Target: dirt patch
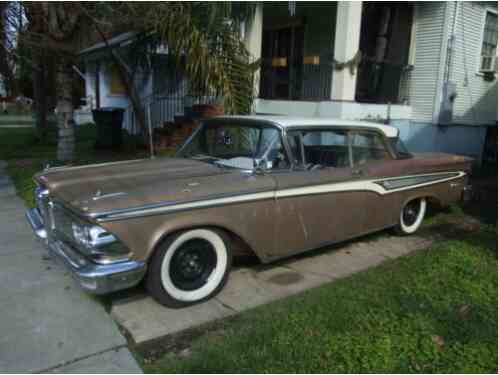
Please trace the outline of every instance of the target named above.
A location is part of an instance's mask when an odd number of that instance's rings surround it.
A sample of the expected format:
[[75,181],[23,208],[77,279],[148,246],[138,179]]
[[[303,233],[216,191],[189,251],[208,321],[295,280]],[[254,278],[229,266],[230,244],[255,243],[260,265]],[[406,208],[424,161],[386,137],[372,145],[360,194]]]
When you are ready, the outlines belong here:
[[202,336],[207,336],[223,338],[226,327],[240,317],[234,316],[212,322],[206,323],[202,325],[160,338],[136,345],[131,341],[131,346],[134,351],[138,353],[146,364],[153,362],[167,354],[183,357],[188,356],[191,352],[191,346],[193,341]]
[[273,276],[267,279],[268,282],[279,285],[290,285],[298,282],[304,279],[304,277],[300,274],[296,272],[285,272]]

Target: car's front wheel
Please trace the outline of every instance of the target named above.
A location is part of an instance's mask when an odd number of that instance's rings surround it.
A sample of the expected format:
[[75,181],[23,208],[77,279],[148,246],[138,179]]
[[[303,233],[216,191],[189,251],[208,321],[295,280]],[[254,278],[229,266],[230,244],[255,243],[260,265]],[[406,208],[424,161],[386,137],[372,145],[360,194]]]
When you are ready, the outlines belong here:
[[187,306],[210,298],[218,293],[226,283],[232,262],[232,254],[229,240],[225,233],[216,229],[200,228],[185,231],[177,234],[166,240],[156,251],[151,260],[146,281],[146,285],[149,292],[158,302],[166,306],[175,308]]
[[405,204],[400,212],[399,221],[398,225],[395,228],[396,232],[401,235],[407,235],[415,233],[421,225],[425,215],[427,203],[425,198],[418,198],[410,201]]

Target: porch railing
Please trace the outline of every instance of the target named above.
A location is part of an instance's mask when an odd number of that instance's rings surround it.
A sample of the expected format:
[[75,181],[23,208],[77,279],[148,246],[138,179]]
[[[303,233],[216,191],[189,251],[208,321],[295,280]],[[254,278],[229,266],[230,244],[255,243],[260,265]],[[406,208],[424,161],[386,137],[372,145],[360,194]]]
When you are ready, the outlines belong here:
[[263,62],[261,69],[260,90],[259,97],[263,99],[304,100],[302,101],[330,100],[332,79],[332,66],[324,64],[320,65],[304,64],[285,67],[272,66],[271,62],[267,63]]
[[[331,100],[331,88],[333,84],[332,78],[333,68],[331,64],[324,63],[320,64],[309,64],[295,65],[290,67],[284,66],[272,66],[271,62],[263,63],[261,68],[260,91],[258,96],[262,99],[308,101],[322,101]],[[356,101],[361,102],[383,104],[387,103],[398,104],[408,104],[411,78],[411,66],[390,63],[386,62],[375,64],[365,59],[358,67],[356,72],[357,76]]]
[[[219,101],[219,96],[215,93],[206,90],[193,92],[186,87],[184,87],[174,92],[156,93],[148,96],[141,99],[141,102],[145,117],[145,123],[147,127],[150,125],[153,129],[161,126],[165,123],[174,121],[176,116],[185,116],[187,111],[195,104],[213,104]],[[140,130],[138,124],[137,117],[131,104],[125,109],[124,120],[124,128],[131,134],[137,134]]]

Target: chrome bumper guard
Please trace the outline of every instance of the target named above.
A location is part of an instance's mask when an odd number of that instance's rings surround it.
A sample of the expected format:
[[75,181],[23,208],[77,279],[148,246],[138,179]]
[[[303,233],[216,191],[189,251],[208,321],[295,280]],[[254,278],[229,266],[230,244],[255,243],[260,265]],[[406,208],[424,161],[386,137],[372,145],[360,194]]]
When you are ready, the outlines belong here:
[[104,294],[128,288],[134,286],[140,282],[144,276],[146,271],[146,264],[143,262],[130,260],[103,265],[94,263],[79,253],[70,246],[59,240],[48,238],[47,232],[44,226],[42,217],[38,209],[34,208],[27,211],[26,216],[37,238],[45,244],[51,254],[52,254],[70,270],[72,275],[78,282],[82,288],[94,294]]

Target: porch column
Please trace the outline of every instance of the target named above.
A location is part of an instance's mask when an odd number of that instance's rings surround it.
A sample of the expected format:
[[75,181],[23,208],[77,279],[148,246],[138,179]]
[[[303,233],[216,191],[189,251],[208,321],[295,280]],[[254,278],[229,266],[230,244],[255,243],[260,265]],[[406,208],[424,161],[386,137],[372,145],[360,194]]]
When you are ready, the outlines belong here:
[[[254,16],[251,20],[247,22],[245,26],[244,39],[244,43],[251,55],[251,62],[256,61],[261,58],[262,44],[263,20],[263,3],[257,3],[255,11]],[[259,92],[260,72],[260,68],[255,72],[254,81],[254,94],[257,99]]]
[[[348,2],[337,2],[336,22],[334,48],[334,59],[339,62],[344,62],[353,58],[359,49],[360,33],[361,27],[362,1]],[[347,68],[340,70],[333,70],[331,97],[332,100],[345,101],[354,101],[355,97],[357,72],[353,76],[349,69]]]

